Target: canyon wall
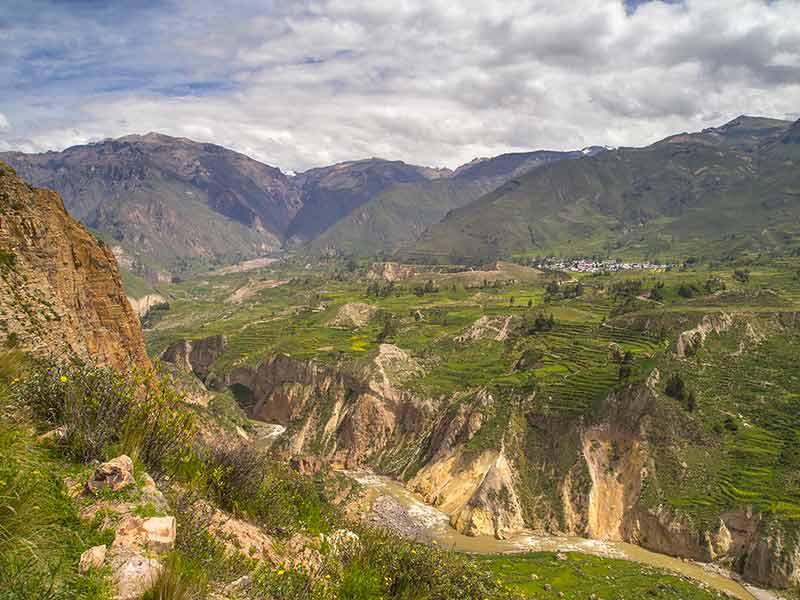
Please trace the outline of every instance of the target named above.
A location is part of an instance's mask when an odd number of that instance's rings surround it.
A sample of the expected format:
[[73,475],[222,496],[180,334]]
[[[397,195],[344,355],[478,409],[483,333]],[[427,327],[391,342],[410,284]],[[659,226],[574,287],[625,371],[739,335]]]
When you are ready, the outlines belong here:
[[8,347],[17,347],[39,354],[73,353],[83,358],[122,368],[132,364],[146,366],[150,364],[137,318],[123,292],[116,260],[110,249],[67,213],[61,200],[55,192],[34,188],[26,183],[7,165],[0,163],[0,341]]

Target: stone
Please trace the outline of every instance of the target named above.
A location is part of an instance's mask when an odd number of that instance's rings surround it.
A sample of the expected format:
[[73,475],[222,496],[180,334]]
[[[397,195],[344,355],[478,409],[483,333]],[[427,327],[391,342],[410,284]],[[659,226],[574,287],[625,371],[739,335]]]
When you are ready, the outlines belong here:
[[256,560],[265,560],[275,564],[279,563],[280,559],[273,540],[258,527],[245,521],[233,518],[221,511],[203,507],[198,507],[199,510],[206,510],[211,512],[208,527],[209,531],[219,538],[224,544],[227,551],[231,553],[239,552]]
[[128,516],[118,525],[112,547],[116,551],[121,552],[125,551],[138,552],[146,550],[158,553],[169,552],[174,546],[176,535],[176,524],[174,516],[144,518],[133,516]]
[[79,562],[79,572],[84,573],[92,569],[101,567],[104,563],[107,551],[107,545],[100,545],[90,548],[81,554]]
[[63,425],[56,428],[40,435],[37,439],[42,442],[51,442],[55,443],[60,441],[64,439],[66,435],[66,429]]
[[91,493],[96,493],[104,489],[109,489],[113,492],[117,492],[135,483],[133,472],[133,463],[130,457],[125,455],[121,455],[109,461],[99,465],[87,483],[86,487]]
[[144,473],[141,478],[141,490],[142,494],[140,498],[140,503],[150,503],[158,510],[162,511],[167,508],[168,504],[163,494],[157,487],[155,482],[149,474]]
[[138,554],[128,556],[113,572],[114,600],[138,600],[144,592],[151,588],[157,580],[163,568],[160,562],[154,558],[147,558]]
[[163,517],[153,517],[146,519],[142,525],[142,529],[144,532],[147,548],[150,550],[161,553],[170,551],[174,546],[176,538],[176,521],[174,516],[167,516]]
[[343,556],[354,555],[361,547],[360,537],[355,533],[349,530],[343,529],[338,529],[329,536],[328,540],[335,554],[339,556]]

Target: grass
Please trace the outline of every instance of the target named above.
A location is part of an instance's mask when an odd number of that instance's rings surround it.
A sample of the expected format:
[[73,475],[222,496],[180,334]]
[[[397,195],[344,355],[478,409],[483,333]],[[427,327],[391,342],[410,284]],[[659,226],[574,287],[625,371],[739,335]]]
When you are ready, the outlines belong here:
[[[62,479],[67,474],[64,466],[47,447],[38,441],[30,430],[0,416],[0,600],[28,600],[32,598],[54,600],[81,598],[96,600],[110,599],[110,589],[103,572],[93,571],[83,575],[77,574],[77,563],[82,552],[92,546],[110,542],[109,534],[82,522],[78,517],[76,506],[67,495]],[[6,361],[0,379],[0,405],[7,410],[9,364],[15,357],[2,355],[0,363]]]
[[477,558],[478,563],[489,570],[497,580],[512,590],[524,594],[524,598],[553,598],[562,593],[564,598],[578,600],[593,597],[605,600],[674,599],[710,600],[718,597],[717,593],[701,588],[694,582],[683,577],[630,561],[611,559],[577,553],[566,553],[567,560],[558,560],[553,552],[537,552],[518,555],[495,555]]

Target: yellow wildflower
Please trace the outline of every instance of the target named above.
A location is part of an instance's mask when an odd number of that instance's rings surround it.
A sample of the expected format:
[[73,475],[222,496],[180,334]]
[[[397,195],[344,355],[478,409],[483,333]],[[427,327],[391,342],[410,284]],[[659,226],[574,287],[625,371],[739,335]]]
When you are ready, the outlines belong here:
[[64,383],[68,382],[68,378],[65,376],[63,375],[59,378],[62,383]]

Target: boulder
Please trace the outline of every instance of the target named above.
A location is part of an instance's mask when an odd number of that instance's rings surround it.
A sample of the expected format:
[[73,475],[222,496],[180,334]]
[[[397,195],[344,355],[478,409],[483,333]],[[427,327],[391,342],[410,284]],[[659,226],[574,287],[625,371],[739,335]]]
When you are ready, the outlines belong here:
[[334,554],[341,557],[353,556],[361,549],[361,542],[359,537],[356,533],[346,529],[338,529],[327,537],[327,541],[329,542]]
[[169,552],[174,546],[176,538],[176,521],[174,516],[166,516],[164,517],[152,517],[145,520],[142,525],[142,529],[144,533],[147,547],[151,550],[157,552]]
[[133,516],[128,516],[118,525],[115,538],[111,548],[118,552],[128,551],[137,552],[146,550],[158,553],[168,552],[173,548],[176,537],[176,524],[174,516],[144,518]]
[[147,558],[138,554],[128,555],[125,560],[117,565],[113,572],[114,600],[138,600],[142,594],[152,587],[158,578],[163,568],[162,564],[156,558]]
[[135,483],[133,472],[133,463],[130,457],[125,455],[121,455],[111,460],[98,466],[86,485],[88,491],[96,493],[104,489],[109,489],[113,492],[119,491],[130,485]]
[[90,548],[81,554],[79,562],[79,572],[84,573],[94,568],[100,568],[104,563],[107,551],[107,545],[100,545]]

